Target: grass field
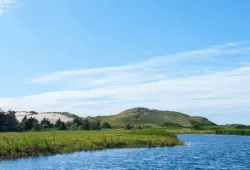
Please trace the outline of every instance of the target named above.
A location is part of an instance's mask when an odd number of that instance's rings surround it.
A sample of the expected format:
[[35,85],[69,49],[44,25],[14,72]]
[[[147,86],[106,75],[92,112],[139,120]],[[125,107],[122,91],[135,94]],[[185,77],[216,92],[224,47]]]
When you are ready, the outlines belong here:
[[150,129],[152,130],[136,130],[128,131],[121,129],[115,130],[87,131],[59,131],[37,132],[18,132],[0,133],[0,159],[16,159],[16,158],[32,156],[49,155],[60,153],[69,153],[77,151],[85,151],[106,149],[113,148],[121,148],[144,147],[159,147],[168,146],[183,145],[183,142],[179,141],[176,136],[173,132],[167,132],[164,130]]

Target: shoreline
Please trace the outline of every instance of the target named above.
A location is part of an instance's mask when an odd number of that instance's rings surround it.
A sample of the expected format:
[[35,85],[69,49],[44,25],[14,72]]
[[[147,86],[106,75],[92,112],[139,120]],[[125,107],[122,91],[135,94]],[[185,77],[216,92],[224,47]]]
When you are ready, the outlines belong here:
[[178,139],[176,135],[171,133],[171,134],[163,130],[148,130],[132,131],[128,132],[124,130],[105,130],[101,131],[63,131],[41,132],[26,132],[22,133],[18,132],[0,133],[0,160],[11,160],[20,158],[24,158],[42,156],[46,156],[58,154],[71,153],[79,151],[92,151],[109,149],[124,148],[143,148],[164,147],[168,147],[180,145],[184,145],[184,143]]

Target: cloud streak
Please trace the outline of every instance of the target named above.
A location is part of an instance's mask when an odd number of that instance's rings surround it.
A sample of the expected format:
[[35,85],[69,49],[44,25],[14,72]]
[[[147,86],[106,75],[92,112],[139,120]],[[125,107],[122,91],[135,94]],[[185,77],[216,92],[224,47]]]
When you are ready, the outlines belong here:
[[[164,77],[169,70],[167,69],[173,69],[187,62],[190,63],[194,63],[198,61],[204,61],[209,62],[213,61],[219,57],[223,58],[234,55],[246,55],[250,54],[250,47],[248,42],[232,42],[224,45],[216,46],[199,50],[190,51],[186,52],[181,52],[164,56],[154,57],[144,61],[137,63],[128,65],[111,67],[96,68],[92,68],[75,70],[62,71],[51,73],[46,74],[36,77],[30,79],[30,82],[36,84],[50,84],[57,83],[61,81],[75,79],[82,80],[86,78],[87,81],[89,81],[89,77],[94,78],[100,79],[104,74],[105,78],[103,79],[111,79],[115,77],[119,77],[121,75],[125,76],[131,75],[132,78],[139,74],[145,73],[146,75],[140,77],[151,77],[153,74],[153,78],[156,73],[158,77]],[[96,80],[92,83],[95,84]],[[162,74],[164,71],[164,75]]]
[[12,5],[15,3],[15,0],[0,0],[0,15],[3,15],[5,11],[6,12],[11,6]]

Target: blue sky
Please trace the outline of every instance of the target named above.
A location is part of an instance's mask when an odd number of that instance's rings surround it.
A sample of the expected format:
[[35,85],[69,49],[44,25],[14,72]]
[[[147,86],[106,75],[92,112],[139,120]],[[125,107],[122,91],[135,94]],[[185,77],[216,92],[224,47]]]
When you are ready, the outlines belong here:
[[150,0],[77,0],[73,1],[55,0],[30,1],[26,0],[0,0],[0,107],[4,109],[21,110],[52,111],[69,111],[83,116],[116,114],[125,109],[139,106],[154,109],[172,110],[181,111],[191,115],[197,115],[204,116],[219,124],[232,123],[243,123],[250,124],[250,42],[249,1],[203,0],[182,1]]

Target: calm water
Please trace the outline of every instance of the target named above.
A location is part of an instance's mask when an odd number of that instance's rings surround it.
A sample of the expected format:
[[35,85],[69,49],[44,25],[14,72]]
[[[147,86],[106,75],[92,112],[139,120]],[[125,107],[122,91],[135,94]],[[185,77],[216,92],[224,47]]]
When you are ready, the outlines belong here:
[[103,151],[87,152],[81,152],[65,155],[67,154],[62,155],[48,156],[33,158],[14,160],[16,161],[8,161],[0,162],[0,169],[70,169],[68,170],[77,169],[90,169],[95,170],[104,169],[131,170],[142,169],[146,170],[161,169],[185,169],[183,170],[192,169],[240,169],[238,170],[250,169],[250,137],[238,136],[227,136],[205,135],[179,135],[179,138],[183,140],[188,145],[183,147],[158,148],[146,149],[148,148],[136,149],[116,149]]

